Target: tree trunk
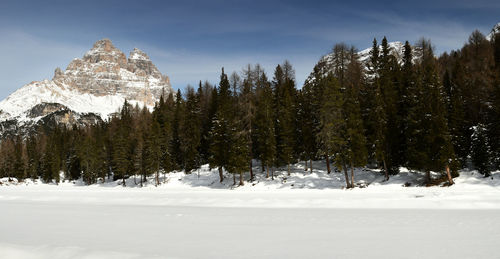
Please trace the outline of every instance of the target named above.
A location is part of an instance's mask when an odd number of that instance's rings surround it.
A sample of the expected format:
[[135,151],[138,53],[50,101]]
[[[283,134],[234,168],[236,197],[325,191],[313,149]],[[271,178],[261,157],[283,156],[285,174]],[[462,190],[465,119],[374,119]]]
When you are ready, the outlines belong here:
[[240,186],[243,186],[244,185],[243,178],[243,174],[244,173],[240,172],[239,183]]
[[141,173],[140,178],[140,186],[143,187],[143,176]]
[[250,160],[250,182],[252,182],[254,177],[253,173],[253,169],[252,166],[253,168],[252,160]]
[[232,173],[233,177],[233,185],[236,185],[236,178],[234,173]]
[[307,173],[308,167],[307,158],[305,161],[305,170]]
[[218,169],[219,171],[220,183],[224,182],[223,181],[223,170],[221,166],[220,165]]
[[125,181],[125,176],[123,176],[122,179],[122,185],[125,186],[126,186]]
[[454,182],[451,176],[450,169],[449,165],[446,165],[446,169],[448,180],[450,185],[453,185],[454,183]]
[[429,170],[427,170],[426,173],[426,184],[430,184],[431,182],[431,175]]
[[310,166],[310,173],[314,172],[313,171],[313,163],[311,158],[310,160],[310,164],[309,162]]
[[274,179],[274,169],[271,169],[271,177],[273,181]]
[[136,178],[136,174],[134,172],[134,185],[137,185]]
[[354,168],[352,160],[351,161],[351,188],[354,188]]
[[331,172],[330,162],[329,157],[330,156],[326,155],[326,161],[327,169],[327,173],[330,174]]
[[384,167],[385,177],[385,181],[388,181],[389,179],[388,171],[385,158],[384,155],[382,158]]
[[156,183],[155,187],[156,185],[156,188],[159,184],[159,171],[156,171],[156,173],[155,177],[156,179],[155,178]]
[[289,177],[290,175],[290,164],[287,164],[287,173]]
[[345,163],[344,161],[343,165],[345,177],[346,183],[346,188],[350,188],[349,178],[346,164]]
[[[267,169],[266,172],[266,178],[269,178],[269,166],[267,166],[266,169]],[[264,167],[263,166],[263,168],[264,168]]]

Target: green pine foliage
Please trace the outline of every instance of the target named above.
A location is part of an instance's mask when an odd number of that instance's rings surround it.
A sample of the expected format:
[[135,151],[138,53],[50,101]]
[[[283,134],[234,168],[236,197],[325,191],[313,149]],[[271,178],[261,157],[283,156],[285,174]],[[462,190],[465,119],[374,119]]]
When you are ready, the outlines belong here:
[[224,73],[224,69],[222,69],[221,79],[217,93],[217,106],[214,118],[212,122],[212,128],[210,134],[211,135],[210,156],[209,160],[211,168],[218,168],[219,172],[220,182],[223,182],[223,167],[227,170],[229,163],[229,159],[230,159],[228,150],[230,150],[232,137],[231,134],[233,133],[231,128],[233,117],[233,99],[227,75]]
[[262,164],[262,171],[266,170],[266,176],[269,177],[269,168],[276,164],[276,151],[275,120],[274,108],[273,101],[274,101],[272,87],[265,74],[262,74],[260,81],[262,82],[257,89],[257,106],[258,108],[256,112],[255,126],[256,144],[258,157]]
[[336,166],[341,170],[344,164],[345,159],[343,153],[347,146],[346,135],[346,125],[342,111],[344,105],[344,101],[343,93],[337,80],[331,72],[329,75],[320,81],[324,86],[324,92],[322,100],[322,105],[319,113],[320,129],[317,136],[317,142],[319,146],[319,152],[324,156],[333,156]]
[[472,138],[472,161],[476,170],[480,173],[486,176],[491,176],[491,170],[492,154],[491,149],[490,142],[485,125],[480,124],[474,128]]
[[282,65],[278,65],[275,70],[273,84],[274,89],[275,117],[276,115],[275,124],[275,129],[277,149],[277,165],[282,166],[287,165],[288,169],[288,173],[290,173],[289,166],[294,160],[295,134],[296,103],[295,102],[296,93],[293,68],[287,61]]
[[175,97],[175,101],[172,125],[172,137],[170,142],[170,146],[172,159],[172,165],[175,170],[181,170],[183,166],[184,162],[184,158],[182,150],[181,137],[181,133],[180,133],[182,126],[183,120],[182,116],[184,112],[184,103],[181,92],[179,89]]
[[197,168],[201,165],[201,158],[199,152],[201,137],[201,115],[200,98],[195,92],[193,88],[187,88],[187,99],[185,103],[184,116],[184,121],[182,125],[181,135],[182,147],[182,152],[184,155],[184,169],[187,173]]
[[419,42],[423,53],[417,69],[416,95],[417,101],[415,105],[410,112],[409,120],[410,126],[409,128],[410,136],[408,152],[409,166],[417,170],[425,171],[427,174],[427,182],[431,182],[430,175],[430,171],[444,171],[446,167],[452,167],[456,162],[456,160],[446,117],[447,112],[444,101],[445,92],[439,78],[437,70],[436,63],[430,42],[423,39]]

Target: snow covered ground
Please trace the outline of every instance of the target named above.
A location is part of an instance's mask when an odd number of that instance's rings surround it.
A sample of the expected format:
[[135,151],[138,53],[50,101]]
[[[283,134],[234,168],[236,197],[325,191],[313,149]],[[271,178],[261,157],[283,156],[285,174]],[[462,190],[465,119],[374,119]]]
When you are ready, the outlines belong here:
[[[166,183],[156,188],[151,182],[144,188],[136,187],[133,178],[127,180],[127,187],[122,187],[116,182],[86,186],[79,182],[67,182],[57,185],[28,182],[13,184],[3,179],[0,188],[0,258],[305,258],[443,258],[499,258],[498,246],[500,238],[500,172],[488,179],[473,172],[463,172],[452,187],[417,187],[424,180],[421,174],[404,172],[385,183],[378,173],[361,169],[356,171],[356,182],[366,184],[367,188],[341,189],[345,184],[342,173],[333,172],[330,176],[323,171],[324,163],[315,161],[313,174],[303,171],[303,164],[295,165],[291,176],[278,170],[276,180],[267,179],[256,169],[258,176],[254,183],[247,182],[241,187],[232,186],[232,179],[228,177],[223,184],[218,184],[218,173],[205,167],[197,174],[172,173],[167,175]],[[411,187],[402,187],[406,183],[411,183]]]

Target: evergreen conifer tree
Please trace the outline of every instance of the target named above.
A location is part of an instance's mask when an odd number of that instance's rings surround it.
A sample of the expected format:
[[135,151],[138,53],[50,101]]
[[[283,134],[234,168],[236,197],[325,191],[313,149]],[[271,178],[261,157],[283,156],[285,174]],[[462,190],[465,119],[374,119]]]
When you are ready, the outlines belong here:
[[231,130],[233,102],[230,86],[227,76],[222,68],[221,77],[217,97],[217,110],[214,117],[212,130],[211,130],[210,163],[210,167],[213,168],[217,167],[219,171],[220,182],[223,182],[223,168],[227,169],[229,162],[229,152],[232,138],[231,133],[233,133]]
[[487,177],[491,175],[491,148],[490,143],[485,125],[480,124],[474,128],[474,132],[472,136],[472,143],[471,156],[474,167],[480,173]]
[[181,127],[184,105],[180,89],[177,92],[175,99],[175,105],[172,124],[172,128],[171,151],[171,155],[173,158],[173,167],[176,171],[182,169],[184,161],[183,156],[181,135],[180,133],[182,126]]
[[265,74],[262,74],[261,79],[262,83],[257,90],[257,104],[258,108],[256,112],[255,127],[256,137],[257,141],[256,145],[258,150],[259,158],[261,161],[263,169],[266,168],[266,178],[269,177],[269,168],[275,165],[276,153],[276,146],[275,125],[274,127],[275,118],[273,106],[273,101],[271,84],[269,83]]
[[184,122],[182,126],[181,137],[183,145],[184,161],[184,169],[188,172],[199,167],[201,162],[199,151],[201,132],[200,100],[192,88],[188,88],[187,93],[187,98],[185,108]]

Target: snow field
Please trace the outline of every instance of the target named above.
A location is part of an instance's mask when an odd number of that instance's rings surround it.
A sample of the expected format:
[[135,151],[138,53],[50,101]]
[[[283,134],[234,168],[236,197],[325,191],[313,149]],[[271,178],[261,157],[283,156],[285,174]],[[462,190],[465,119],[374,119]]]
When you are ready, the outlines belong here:
[[[134,178],[127,179],[127,187],[122,187],[119,181],[87,186],[80,181],[62,183],[58,185],[28,181],[21,183],[9,182],[4,178],[0,187],[0,242],[1,258],[78,258],[320,258],[499,258],[498,245],[500,238],[500,173],[496,173],[490,178],[484,178],[474,172],[464,171],[451,187],[418,187],[424,176],[418,173],[403,172],[385,183],[380,173],[362,169],[356,170],[356,183],[366,183],[367,188],[341,189],[345,185],[343,174],[334,171],[329,175],[323,170],[324,162],[314,162],[314,173],[304,172],[303,163],[294,165],[290,177],[284,170],[277,170],[275,180],[267,179],[255,167],[256,179],[253,183],[246,181],[244,186],[233,186],[230,174],[221,185],[216,170],[209,170],[207,166],[190,174],[178,172],[168,174],[160,179],[166,182],[155,188],[152,176],[144,188],[134,185]],[[411,183],[411,187],[402,187],[406,183]]]

